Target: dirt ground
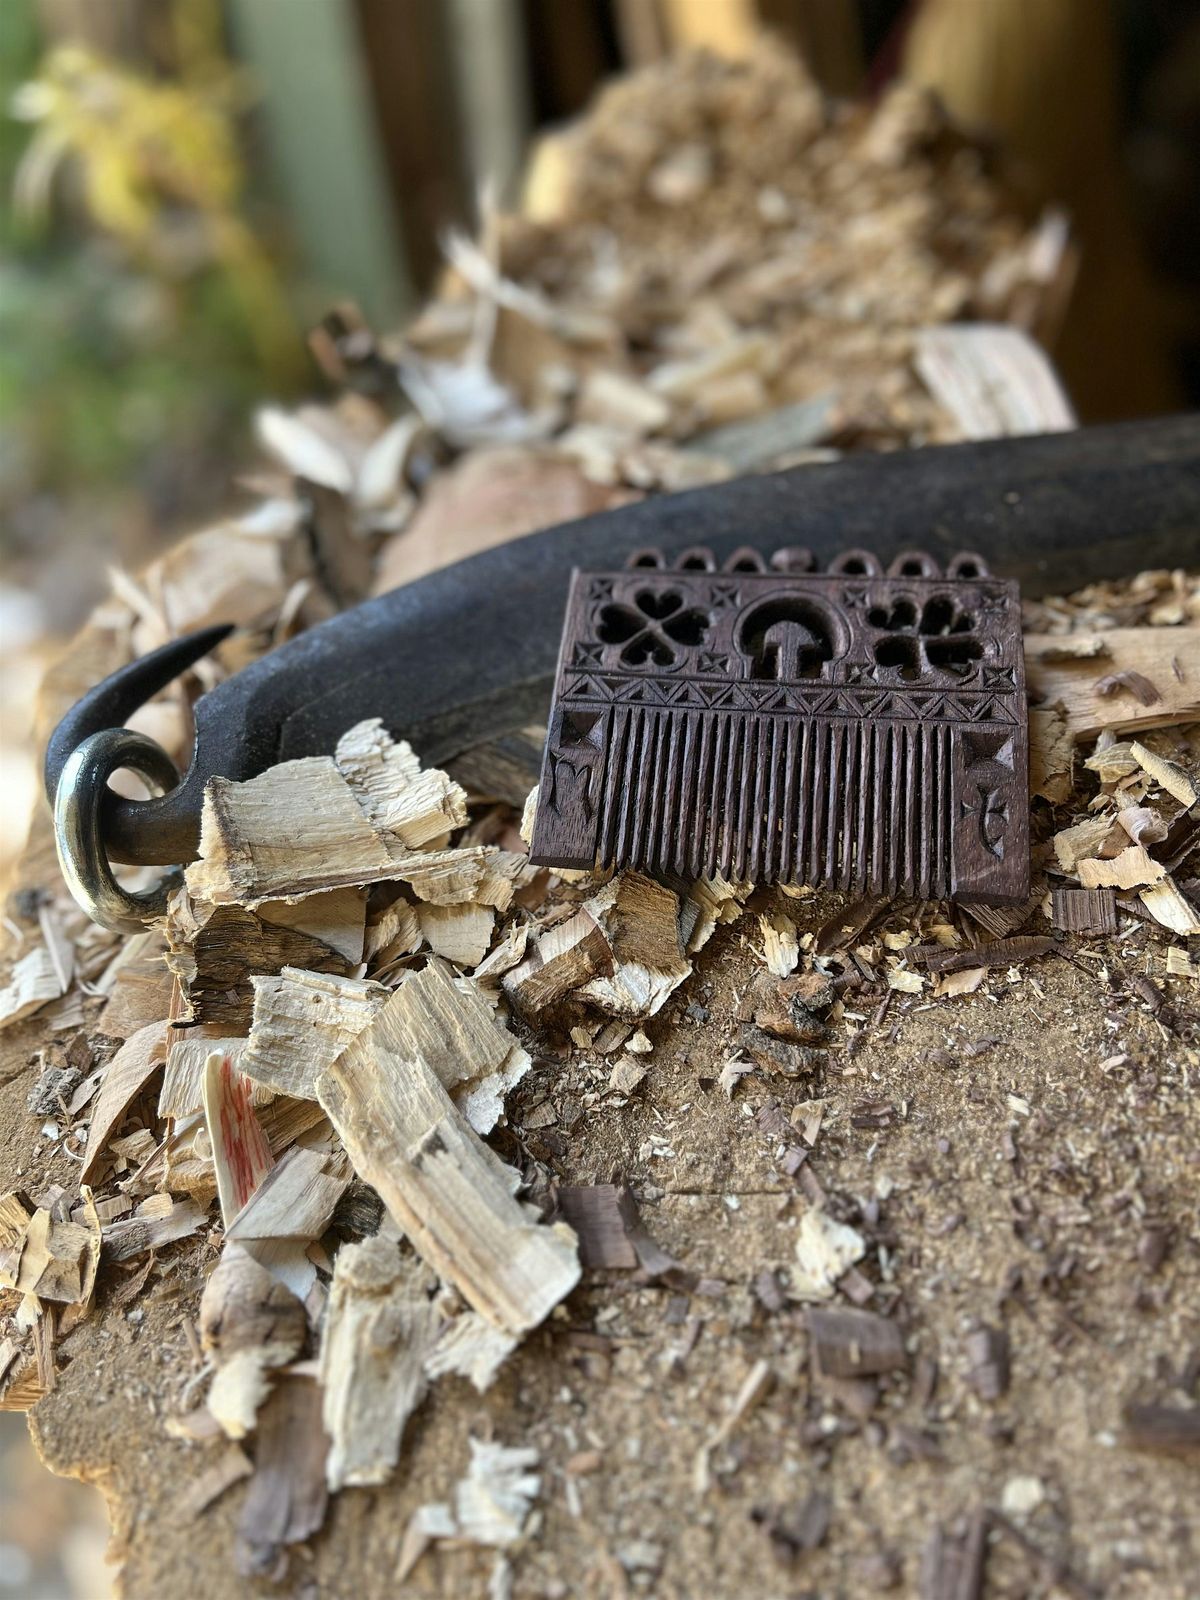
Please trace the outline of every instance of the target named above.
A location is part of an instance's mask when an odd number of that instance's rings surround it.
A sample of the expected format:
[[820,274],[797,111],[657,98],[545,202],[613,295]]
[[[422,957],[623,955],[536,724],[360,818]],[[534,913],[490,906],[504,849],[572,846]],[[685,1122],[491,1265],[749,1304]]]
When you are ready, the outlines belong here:
[[[990,978],[976,995],[936,1000],[894,993],[881,1020],[878,992],[843,994],[847,1013],[823,1065],[799,1080],[748,1074],[728,1094],[716,1080],[737,1039],[736,1001],[759,966],[745,919],[715,935],[689,981],[650,1025],[649,1073],[628,1098],[606,1091],[612,1061],[548,1037],[529,1037],[537,1063],[512,1099],[498,1148],[530,1175],[580,1182],[628,1179],[650,1234],[702,1280],[690,1295],[627,1272],[595,1272],[513,1357],[483,1398],[458,1379],[440,1384],[410,1425],[400,1471],[386,1489],[346,1491],[332,1501],[323,1533],[293,1559],[282,1587],[248,1583],[238,1592],[356,1597],[430,1595],[768,1597],[930,1593],[938,1528],[952,1545],[980,1506],[1007,1513],[992,1529],[985,1595],[1196,1596],[1196,1461],[1136,1451],[1126,1439],[1122,1408],[1132,1400],[1183,1403],[1200,1366],[1200,1124],[1195,983],[1169,977],[1148,988],[1143,973],[1162,970],[1160,940],[1143,925],[1119,942],[1068,940],[1062,954]],[[195,1403],[200,1365],[188,1335],[217,1242],[167,1247],[144,1294],[127,1311],[105,1304],[113,1283],[101,1277],[98,1310],[60,1343],[58,1385],[31,1416],[36,1444],[52,1469],[100,1484],[109,1502],[122,1592],[132,1600],[229,1592],[240,1484],[193,1522],[177,1515],[178,1498],[218,1449],[171,1439],[164,1420]],[[900,1320],[909,1370],[879,1379],[879,1393],[832,1392],[812,1375],[803,1310],[786,1299],[786,1275],[815,1174],[831,1212],[867,1236],[865,1304]],[[504,1558],[465,1548],[429,1552],[400,1591],[392,1576],[411,1511],[446,1494],[466,1464],[470,1434],[539,1448],[542,1489],[524,1543]],[[29,1188],[74,1178],[40,1159],[38,1126],[25,1107],[37,1021],[6,1036],[0,1106],[0,1186]],[[1010,1336],[1011,1388],[991,1402],[969,1380],[968,1336],[981,1322]],[[827,1100],[815,1148],[791,1177],[799,1135],[779,1132],[793,1103]],[[768,1387],[721,1441],[711,1444],[758,1361],[769,1363]],[[786,905],[802,929],[826,923],[840,902],[823,896]],[[763,1294],[765,1268],[785,1292]]]

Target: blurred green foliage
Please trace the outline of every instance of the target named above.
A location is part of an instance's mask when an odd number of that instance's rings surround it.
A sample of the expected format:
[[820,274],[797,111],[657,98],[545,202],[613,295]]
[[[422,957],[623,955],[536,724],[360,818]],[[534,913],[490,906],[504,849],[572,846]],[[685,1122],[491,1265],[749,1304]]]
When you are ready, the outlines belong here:
[[0,218],[0,507],[10,514],[30,497],[71,495],[118,485],[144,495],[155,518],[169,518],[195,499],[198,479],[214,497],[213,466],[234,453],[253,402],[293,390],[305,370],[303,343],[289,305],[279,250],[262,244],[254,226],[242,149],[242,114],[249,97],[219,49],[219,13],[210,0],[170,0],[180,72],[172,79],[151,76],[69,44],[45,51],[36,26],[34,0],[3,0],[0,11],[0,179],[5,199]]

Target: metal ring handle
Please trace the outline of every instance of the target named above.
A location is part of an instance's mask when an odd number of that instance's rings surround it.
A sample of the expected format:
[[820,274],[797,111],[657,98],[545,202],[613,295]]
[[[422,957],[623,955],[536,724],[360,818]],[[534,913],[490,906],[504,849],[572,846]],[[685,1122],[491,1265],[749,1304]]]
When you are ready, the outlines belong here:
[[149,920],[165,914],[170,891],[178,881],[178,873],[168,873],[153,889],[136,895],[117,884],[103,846],[99,817],[110,774],[123,767],[134,771],[162,794],[177,786],[180,774],[165,750],[153,739],[125,728],[110,728],[93,733],[74,750],[64,764],[54,799],[54,829],[58,857],[63,876],[77,903],[97,924],[122,933],[141,932]]

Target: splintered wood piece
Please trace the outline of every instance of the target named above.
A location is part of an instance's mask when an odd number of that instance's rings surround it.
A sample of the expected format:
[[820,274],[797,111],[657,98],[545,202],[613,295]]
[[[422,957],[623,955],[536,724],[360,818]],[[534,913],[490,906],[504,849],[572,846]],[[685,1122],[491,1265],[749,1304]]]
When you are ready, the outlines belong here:
[[1112,888],[1080,889],[1055,887],[1052,893],[1052,924],[1063,931],[1096,935],[1116,934],[1118,926],[1115,893]]
[[118,1131],[130,1105],[163,1067],[167,1053],[168,1023],[160,1022],[143,1027],[121,1046],[107,1066],[92,1113],[80,1177],[84,1182],[91,1179],[111,1138]]
[[445,1327],[425,1361],[425,1373],[432,1381],[444,1375],[453,1374],[467,1378],[480,1393],[485,1392],[497,1375],[499,1368],[516,1347],[517,1340],[494,1326],[477,1313],[464,1311]]
[[825,884],[848,892],[1014,902],[1029,893],[1027,713],[1017,585],[992,579],[976,556],[957,556],[946,574],[921,551],[899,557],[886,576],[869,552],[848,552],[825,574],[769,569],[749,550],[720,574],[698,555],[669,571],[652,551],[624,571],[573,575],[532,837],[531,861],[561,868],[633,867],[662,876],[750,878],[751,882]]
[[227,1239],[245,1240],[262,1239],[316,1240],[324,1233],[336,1207],[349,1182],[349,1175],[339,1177],[327,1171],[332,1159],[327,1153],[297,1146],[287,1151],[283,1158],[270,1170],[226,1230]]
[[396,1465],[406,1423],[428,1388],[425,1360],[436,1339],[440,1321],[424,1280],[429,1276],[413,1255],[404,1256],[395,1240],[378,1236],[342,1247],[336,1258],[319,1365],[324,1427],[331,1441],[326,1467],[327,1485],[333,1493],[347,1485],[376,1485],[385,1482]]
[[30,1015],[64,992],[59,973],[50,951],[44,946],[37,946],[13,965],[9,984],[0,991],[0,1028],[4,1028]]
[[355,791],[359,803],[378,829],[395,837],[403,848],[413,850],[429,844],[467,822],[466,792],[444,772],[437,769],[424,770],[407,741],[394,742],[384,729],[380,718],[358,723],[339,740],[335,753],[337,767]]
[[168,1047],[162,1087],[159,1094],[158,1109],[160,1118],[182,1119],[202,1109],[204,1074],[208,1056],[216,1051],[228,1055],[237,1067],[246,1045],[245,1039],[223,1037],[215,1027],[202,1025],[179,1036],[173,1037]]
[[1140,891],[1139,898],[1152,917],[1162,926],[1177,934],[1186,935],[1200,934],[1200,912],[1169,877]]
[[393,856],[331,757],[310,757],[279,764],[242,783],[214,776],[205,788],[198,859],[185,873],[189,891],[196,899],[251,906],[261,900],[303,896],[340,886],[369,884],[391,875]]
[[252,1081],[237,1071],[228,1055],[213,1051],[207,1059],[203,1084],[203,1108],[210,1141],[223,1222],[227,1229],[252,1196],[274,1164],[270,1146],[256,1117],[252,1103]]
[[167,1200],[165,1211],[148,1211],[151,1201],[147,1201],[133,1215],[105,1224],[102,1231],[104,1259],[111,1263],[130,1259],[198,1232],[206,1223],[205,1212],[189,1200],[173,1200],[168,1196],[153,1196],[152,1201]]
[[254,1007],[250,1036],[236,1064],[242,1073],[278,1093],[297,1098],[315,1099],[317,1076],[372,1019],[389,997],[390,991],[373,982],[286,967],[277,976],[253,977]]
[[269,922],[254,912],[236,905],[211,906],[201,902],[189,909],[194,914],[167,922],[171,942],[165,961],[179,979],[187,1001],[179,1020],[217,1026],[228,1035],[248,1033],[253,1009],[252,975],[277,973],[286,967],[341,974],[351,964],[335,949],[299,929]]
[[449,1097],[434,1069],[413,1051],[408,1022],[389,1005],[317,1079],[318,1096],[338,1132],[359,1177],[373,1186],[422,1257],[457,1288],[469,1304],[501,1330],[517,1337],[537,1325],[577,1282],[580,1271],[574,1234],[565,1225],[541,1226],[513,1195],[514,1174],[483,1143]]

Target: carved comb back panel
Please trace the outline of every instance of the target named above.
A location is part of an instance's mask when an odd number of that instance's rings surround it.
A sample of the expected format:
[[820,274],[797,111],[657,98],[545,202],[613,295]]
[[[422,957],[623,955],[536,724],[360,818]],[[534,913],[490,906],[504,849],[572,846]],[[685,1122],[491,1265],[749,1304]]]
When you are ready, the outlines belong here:
[[945,574],[921,551],[900,556],[885,575],[869,552],[847,551],[827,573],[814,573],[804,552],[781,551],[770,569],[754,551],[740,551],[718,572],[706,551],[697,549],[668,569],[654,550],[641,553],[623,572],[573,574],[531,848],[534,862],[577,868],[614,865],[688,877],[720,873],[757,881],[823,883],[853,891],[1012,901],[1028,894],[1027,721],[1018,593],[1016,583],[992,578],[977,556],[960,555]]

